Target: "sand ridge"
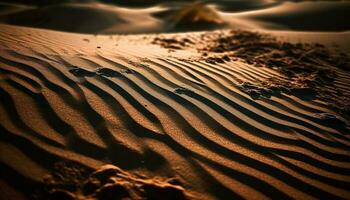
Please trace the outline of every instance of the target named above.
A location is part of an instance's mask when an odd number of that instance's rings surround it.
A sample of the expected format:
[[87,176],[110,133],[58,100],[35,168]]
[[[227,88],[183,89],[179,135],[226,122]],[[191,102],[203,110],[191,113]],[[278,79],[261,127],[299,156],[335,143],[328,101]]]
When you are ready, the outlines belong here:
[[[5,183],[27,195],[39,185],[50,173],[53,177],[56,164],[65,160],[86,171],[76,173],[82,176],[78,185],[86,180],[104,164],[112,164],[119,167],[106,167],[126,177],[106,185],[98,185],[88,198],[97,199],[100,191],[124,191],[117,194],[136,194],[148,199],[140,188],[155,180],[156,190],[167,188],[179,195],[186,194],[189,198],[208,199],[245,198],[266,199],[316,198],[341,199],[349,198],[349,129],[329,122],[329,117],[339,115],[320,99],[306,100],[285,92],[270,98],[254,99],[241,88],[241,83],[263,81],[276,76],[285,79],[285,75],[277,70],[266,67],[259,67],[237,60],[213,63],[202,60],[189,60],[192,56],[202,57],[201,52],[167,49],[152,43],[159,35],[117,37],[76,34],[2,25],[0,31],[0,90],[0,112],[1,148],[6,148],[8,152],[0,156],[1,176]],[[76,190],[54,183],[48,194],[63,195],[78,198]],[[335,69],[338,75],[333,82],[345,90],[350,86],[349,74],[345,71]],[[24,169],[20,167],[19,162],[28,162],[38,168]],[[126,189],[117,185],[124,183],[130,186]],[[179,180],[170,183],[165,180]],[[10,161],[8,155],[15,159]]]
[[348,21],[350,10],[350,1],[300,1],[266,0],[204,1],[164,1],[160,0],[140,1],[124,1],[82,0],[20,1],[12,1],[2,0],[8,3],[0,3],[0,23],[80,33],[101,34],[130,34],[171,32],[207,30],[222,28],[229,28],[277,30],[318,31],[346,31],[350,29]]

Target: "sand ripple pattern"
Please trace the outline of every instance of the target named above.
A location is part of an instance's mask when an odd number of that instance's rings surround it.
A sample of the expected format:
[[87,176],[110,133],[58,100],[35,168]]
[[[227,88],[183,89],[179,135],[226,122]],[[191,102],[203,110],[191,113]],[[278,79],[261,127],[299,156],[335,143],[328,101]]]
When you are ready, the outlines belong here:
[[[174,58],[159,57],[150,53],[133,51],[121,48],[117,55],[99,52],[94,55],[79,55],[79,48],[43,37],[42,42],[35,36],[26,44],[33,44],[31,50],[21,51],[8,47],[11,40],[20,42],[21,38],[11,37],[1,33],[0,38],[7,46],[0,49],[0,126],[1,138],[0,142],[1,156],[0,165],[3,179],[15,186],[40,181],[40,177],[48,171],[54,162],[64,159],[75,161],[92,168],[96,168],[104,163],[111,163],[127,170],[144,169],[152,173],[180,177],[186,187],[195,192],[204,194],[205,198],[222,199],[350,199],[350,137],[348,129],[338,124],[331,124],[318,117],[317,113],[333,113],[324,103],[317,101],[305,101],[293,96],[281,94],[277,97],[255,100],[240,90],[238,85],[242,82],[260,80],[279,74],[269,69],[257,68],[237,62],[222,64],[210,64],[203,62],[185,62]],[[350,86],[350,74],[343,73],[338,84],[344,87]],[[61,54],[63,47],[75,52],[75,56]],[[18,163],[25,161],[34,170],[29,170]],[[33,43],[41,43],[45,44],[38,51]]]

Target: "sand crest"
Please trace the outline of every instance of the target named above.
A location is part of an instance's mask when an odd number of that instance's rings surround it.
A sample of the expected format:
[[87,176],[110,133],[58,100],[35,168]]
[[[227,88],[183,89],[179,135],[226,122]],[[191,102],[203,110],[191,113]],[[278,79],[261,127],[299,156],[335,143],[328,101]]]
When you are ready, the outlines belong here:
[[[300,74],[288,75],[283,70],[295,70],[278,65],[269,67],[275,56],[264,49],[260,53],[262,60],[252,51],[250,59],[244,59],[240,53],[223,43],[224,52],[216,52],[218,33],[233,37],[264,37],[278,50],[285,62],[295,59],[292,55],[281,54],[287,49],[279,48],[282,43],[263,34],[234,31],[153,35],[111,36],[99,36],[67,33],[5,25],[0,25],[0,123],[1,140],[0,145],[1,188],[8,188],[0,194],[1,199],[10,199],[14,195],[40,198],[50,197],[72,199],[77,198],[104,199],[116,195],[137,199],[154,199],[155,194],[177,199],[346,199],[350,197],[349,128],[349,116],[330,106],[330,101],[321,97],[301,98],[297,92],[310,94],[306,89],[299,91],[287,84]],[[316,86],[320,84],[338,98],[349,98],[350,76],[346,68],[334,65],[330,68],[332,73],[321,74],[322,83],[315,79],[308,80],[316,85],[312,90],[319,91]],[[324,55],[318,53],[330,48],[322,45],[312,54],[304,43],[300,48],[295,46],[295,55],[305,55],[321,64],[333,65],[337,62],[322,60]],[[290,91],[266,92],[263,84],[277,78],[281,81],[276,83]],[[303,71],[304,75],[316,74],[325,66],[319,65],[314,71]],[[207,62],[208,57],[219,57],[221,62]],[[254,91],[262,95],[255,99],[249,91]],[[303,65],[312,61],[299,59]],[[207,41],[202,44],[196,41]]]

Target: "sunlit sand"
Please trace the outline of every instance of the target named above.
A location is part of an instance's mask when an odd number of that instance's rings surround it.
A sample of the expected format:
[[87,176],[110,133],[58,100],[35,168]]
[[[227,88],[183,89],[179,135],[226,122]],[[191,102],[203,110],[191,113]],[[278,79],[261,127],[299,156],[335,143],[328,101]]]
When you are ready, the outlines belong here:
[[[349,71],[350,35],[348,23],[331,21],[347,15],[343,10],[349,11],[350,2],[293,2],[256,0],[250,1],[225,2],[190,3],[147,1],[132,6],[121,0],[119,6],[100,2],[78,2],[41,6],[7,3],[1,3],[0,23],[0,199],[211,199],[349,199],[350,195],[350,124],[350,75]],[[301,16],[314,18],[323,14],[315,24],[300,21]]]

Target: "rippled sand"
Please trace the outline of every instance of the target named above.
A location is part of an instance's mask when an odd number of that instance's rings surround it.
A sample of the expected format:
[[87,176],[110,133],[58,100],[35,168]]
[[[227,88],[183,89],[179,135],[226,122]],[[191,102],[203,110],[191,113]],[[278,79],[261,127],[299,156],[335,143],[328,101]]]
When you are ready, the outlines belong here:
[[[24,21],[35,28],[0,23],[0,199],[222,199],[349,199],[350,115],[349,31],[339,31],[344,24],[335,32],[327,26],[317,26],[325,32],[308,32],[292,26],[281,31],[271,30],[289,26],[273,20],[266,24],[262,22],[267,11],[297,4],[268,1],[246,2],[237,12],[232,8],[229,15],[229,3],[206,7],[205,11],[217,13],[196,21],[197,11],[180,10],[180,18],[171,17],[176,10],[159,5],[150,3],[150,8],[124,8],[101,4],[65,4],[41,8],[41,14]],[[186,28],[209,23],[215,28],[236,28],[227,30],[175,33],[143,34],[147,32],[178,32],[178,23],[187,18],[194,19]],[[12,12],[17,24],[21,24],[21,18],[38,12],[27,6],[6,6],[0,19]],[[77,16],[85,14],[95,21],[80,23]],[[70,30],[62,30],[70,17],[75,18]],[[102,33],[144,33],[137,35],[96,35]],[[59,13],[65,13],[66,19],[59,21]],[[260,11],[247,11],[257,5]],[[41,22],[37,19],[50,19]],[[70,33],[65,31],[86,33]]]

